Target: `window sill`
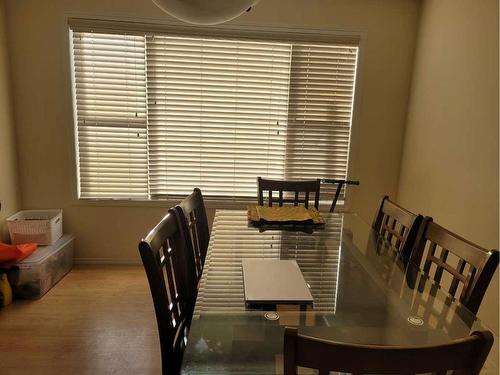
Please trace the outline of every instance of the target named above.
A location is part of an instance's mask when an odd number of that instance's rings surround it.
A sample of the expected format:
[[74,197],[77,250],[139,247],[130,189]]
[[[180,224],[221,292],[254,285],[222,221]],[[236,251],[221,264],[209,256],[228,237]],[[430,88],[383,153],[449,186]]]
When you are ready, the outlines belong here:
[[[181,199],[169,199],[141,200],[119,199],[78,199],[73,206],[90,207],[119,207],[142,208],[163,208],[167,209],[176,205],[180,202]],[[246,209],[249,205],[256,204],[257,199],[226,200],[212,199],[205,198],[204,201],[207,209]],[[344,212],[348,211],[348,208],[343,201],[339,201],[335,209],[335,212]],[[325,202],[320,202],[320,212],[328,212],[330,207],[331,202]]]
[[[179,203],[182,199],[175,199],[170,199],[137,200],[127,199],[79,199],[75,201],[74,206],[97,207],[122,207],[159,208],[157,207],[169,208]],[[225,200],[209,199],[205,198],[204,200],[207,208],[238,209],[246,209],[247,206],[253,204],[254,200]]]

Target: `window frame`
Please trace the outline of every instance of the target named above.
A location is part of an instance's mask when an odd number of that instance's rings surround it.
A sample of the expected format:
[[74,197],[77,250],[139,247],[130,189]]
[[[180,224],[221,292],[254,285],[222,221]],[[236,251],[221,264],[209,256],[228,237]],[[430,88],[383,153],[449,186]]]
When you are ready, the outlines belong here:
[[[78,14],[70,14],[65,17],[64,24],[65,43],[68,49],[65,63],[67,72],[70,104],[72,111],[72,121],[71,126],[72,136],[73,186],[74,205],[78,206],[155,207],[168,207],[179,202],[174,198],[163,199],[159,198],[79,198],[78,151],[76,145],[78,135],[77,130],[76,94],[74,78],[72,73],[73,59],[71,36],[71,30],[127,34],[145,34],[164,33],[182,36],[201,36],[258,39],[280,42],[295,42],[325,44],[358,44],[358,55],[354,85],[353,104],[347,165],[347,173],[348,179],[357,168],[357,159],[359,123],[358,117],[362,87],[362,68],[366,37],[364,32],[327,29],[306,29],[298,27],[280,27],[243,25],[218,25],[214,27],[199,27],[176,22],[160,23],[156,20],[148,20],[144,22],[138,22],[128,19],[112,18],[87,18]],[[254,198],[240,198],[229,201],[223,198],[207,197],[205,201],[208,208],[243,209],[250,203],[254,202]],[[347,189],[344,201],[338,201],[337,206],[337,211],[349,211],[351,199],[351,189]],[[325,201],[321,203],[321,208],[328,209],[331,202]]]

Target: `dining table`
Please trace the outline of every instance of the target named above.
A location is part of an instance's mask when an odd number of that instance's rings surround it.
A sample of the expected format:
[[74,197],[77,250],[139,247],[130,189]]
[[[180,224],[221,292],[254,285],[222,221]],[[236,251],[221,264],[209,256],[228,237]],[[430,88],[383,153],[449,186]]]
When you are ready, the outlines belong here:
[[[325,224],[320,226],[302,225],[255,225],[249,221],[246,210],[217,210],[214,217],[208,249],[182,364],[181,374],[283,374],[283,335],[285,326],[297,327],[299,333],[337,342],[396,346],[437,345],[468,336],[473,332],[487,329],[480,320],[424,273],[417,264],[399,254],[387,239],[381,236],[356,213],[323,213]],[[313,298],[313,303],[305,309],[294,304],[248,305],[245,301],[242,259],[271,259],[296,260]],[[485,365],[486,373],[498,371],[494,362],[488,360]],[[498,337],[495,336],[494,348],[498,346]]]

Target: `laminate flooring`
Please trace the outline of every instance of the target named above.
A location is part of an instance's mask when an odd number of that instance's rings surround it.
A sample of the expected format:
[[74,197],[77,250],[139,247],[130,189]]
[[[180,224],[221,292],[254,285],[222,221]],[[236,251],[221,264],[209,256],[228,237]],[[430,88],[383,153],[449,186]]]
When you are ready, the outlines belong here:
[[10,305],[0,310],[0,375],[74,374],[161,374],[161,357],[154,310],[145,273],[141,265],[133,266],[86,266],[81,265],[73,268],[58,284],[39,300],[16,300]]

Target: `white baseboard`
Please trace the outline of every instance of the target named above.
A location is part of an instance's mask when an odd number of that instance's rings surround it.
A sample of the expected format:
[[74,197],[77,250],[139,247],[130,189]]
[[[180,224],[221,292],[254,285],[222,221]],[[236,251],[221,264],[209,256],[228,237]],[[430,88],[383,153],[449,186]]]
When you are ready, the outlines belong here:
[[139,259],[126,259],[106,258],[74,258],[74,264],[79,265],[143,265]]

